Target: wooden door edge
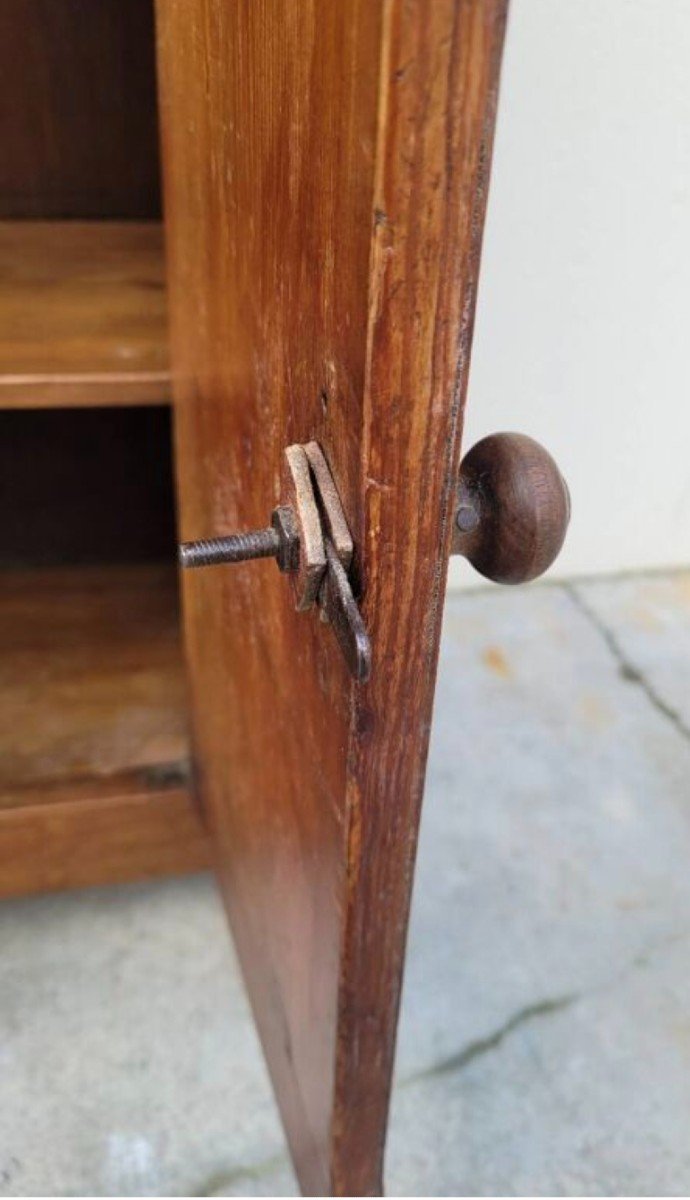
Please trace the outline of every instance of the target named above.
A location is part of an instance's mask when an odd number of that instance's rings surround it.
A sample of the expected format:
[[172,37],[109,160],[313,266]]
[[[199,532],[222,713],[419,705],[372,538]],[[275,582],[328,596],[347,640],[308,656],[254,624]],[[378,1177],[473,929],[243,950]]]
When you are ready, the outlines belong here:
[[[417,0],[412,4],[389,0],[383,29],[379,138],[374,202],[364,458],[364,612],[375,650],[370,687],[355,692],[351,730],[351,770],[347,808],[348,886],[344,919],[332,1137],[331,1191],[335,1195],[383,1195],[383,1162],[409,910],[437,665],[451,531],[451,508],[458,465],[508,0]],[[410,593],[417,618],[410,622],[417,644],[382,647],[378,634],[378,596],[365,577],[383,539],[401,574],[397,597]],[[405,462],[383,472],[378,409],[397,390],[408,389],[408,419],[423,431]],[[423,561],[409,559],[406,541],[415,531],[395,528],[395,516],[385,517],[386,498],[412,479],[420,494],[420,521],[427,520],[433,552]],[[409,338],[394,338],[395,330],[415,330],[414,314],[432,309],[435,319],[422,331],[414,360],[409,358]],[[417,715],[422,725],[421,738],[405,737],[405,730],[386,721],[386,713],[401,711],[410,729]],[[396,775],[399,783],[364,770],[374,760]],[[444,414],[429,430],[426,414],[439,403]],[[382,812],[378,798],[387,795],[396,807]],[[395,928],[386,929],[387,911],[397,913]],[[371,737],[380,740],[380,755],[371,753]],[[409,129],[414,126],[414,152],[410,158]]]

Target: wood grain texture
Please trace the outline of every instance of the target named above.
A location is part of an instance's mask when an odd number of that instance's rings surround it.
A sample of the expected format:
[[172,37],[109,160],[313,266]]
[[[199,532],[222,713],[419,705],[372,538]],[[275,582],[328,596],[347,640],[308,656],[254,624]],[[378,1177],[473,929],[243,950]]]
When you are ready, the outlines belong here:
[[0,809],[15,805],[17,791],[67,780],[109,778],[134,769],[147,770],[154,785],[188,759],[187,711],[177,608],[177,586],[174,566],[148,564],[134,567],[94,567],[4,571],[0,577]]
[[2,1],[0,14],[0,216],[26,218],[159,218],[160,199],[152,0],[6,0]]
[[209,865],[209,842],[190,789],[187,719],[177,604],[176,572],[172,566],[149,565],[4,571],[0,574],[0,897],[62,888],[87,886],[203,869]]
[[541,445],[525,435],[505,432],[490,435],[474,445],[461,462],[457,494],[463,503],[468,502],[477,522],[473,528],[462,530],[456,525],[453,531],[452,552],[465,555],[476,570],[497,583],[516,584],[528,582],[542,575],[554,561],[562,548],[570,517],[570,499],[567,486],[554,460]]
[[210,864],[210,843],[199,812],[188,787],[134,772],[106,778],[67,780],[59,784],[16,790],[12,806],[0,806],[0,898],[71,888],[109,884],[205,870]]
[[161,226],[156,222],[35,222],[0,222],[0,408],[159,404],[170,400],[166,299]]
[[505,11],[504,0],[386,0],[224,5],[218,0],[159,0],[159,60],[182,532],[187,539],[259,524],[278,498],[281,454],[286,444],[316,440],[324,447],[355,538],[356,564],[374,656],[371,683],[359,688],[349,679],[334,639],[311,614],[295,614],[289,589],[270,563],[190,573],[184,591],[197,773],[221,865],[220,878],[255,1014],[302,1189],[309,1194],[377,1194],[382,1188],[382,1162],[412,874],[429,730]]

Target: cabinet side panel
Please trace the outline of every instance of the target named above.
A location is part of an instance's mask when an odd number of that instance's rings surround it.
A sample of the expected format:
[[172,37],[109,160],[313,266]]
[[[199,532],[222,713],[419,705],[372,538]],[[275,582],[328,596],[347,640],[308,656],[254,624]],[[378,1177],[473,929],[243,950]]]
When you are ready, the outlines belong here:
[[[279,498],[283,448],[316,439],[324,446],[350,521],[360,526],[361,458],[381,16],[379,0],[221,2],[217,0],[159,0],[159,63],[181,531],[185,539],[264,525]],[[295,614],[291,586],[270,561],[191,573],[184,581],[184,607],[199,789],[213,829],[221,884],[256,1020],[302,1188],[317,1194],[329,1193],[339,970],[346,872],[345,801],[353,687],[334,637],[315,612]]]
[[289,588],[269,562],[196,573],[183,584],[199,786],[214,833],[220,881],[302,1189],[314,1194],[377,1194],[379,1190],[416,837],[432,706],[449,538],[505,10],[505,0],[317,0],[224,4],[217,0],[159,0],[159,46],[182,534],[187,539],[263,525],[279,494],[281,453],[289,442],[320,441],[331,464],[356,541],[356,570],[375,664],[370,684],[354,688],[331,633],[311,614],[294,614]]

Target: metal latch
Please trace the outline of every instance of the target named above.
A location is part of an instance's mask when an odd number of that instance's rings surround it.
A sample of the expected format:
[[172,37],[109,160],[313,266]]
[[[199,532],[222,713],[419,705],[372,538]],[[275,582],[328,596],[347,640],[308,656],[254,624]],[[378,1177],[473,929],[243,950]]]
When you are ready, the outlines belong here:
[[353,543],[336,486],[321,448],[317,442],[288,446],[284,453],[282,503],[272,511],[270,527],[262,530],[184,543],[179,546],[179,562],[184,569],[239,562],[266,557],[275,557],[280,570],[291,575],[297,611],[306,611],[316,605],[320,608],[322,620],[331,626],[353,677],[361,683],[369,678],[371,667],[371,645],[349,579],[353,555]]

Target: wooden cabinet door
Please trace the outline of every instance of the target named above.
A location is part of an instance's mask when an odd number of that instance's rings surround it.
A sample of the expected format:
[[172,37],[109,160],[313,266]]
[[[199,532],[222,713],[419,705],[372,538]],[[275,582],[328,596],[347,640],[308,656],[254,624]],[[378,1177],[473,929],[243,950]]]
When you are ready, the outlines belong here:
[[354,682],[332,633],[315,612],[296,613],[290,585],[269,560],[186,573],[183,589],[197,786],[214,835],[219,879],[300,1185],[307,1194],[378,1194],[382,1187],[382,1163],[409,905],[434,687],[506,0],[158,0],[158,42],[181,533],[188,539],[263,526],[280,496],[282,451],[291,443],[321,442],[334,476],[355,541],[355,572],[374,657],[369,683]]

